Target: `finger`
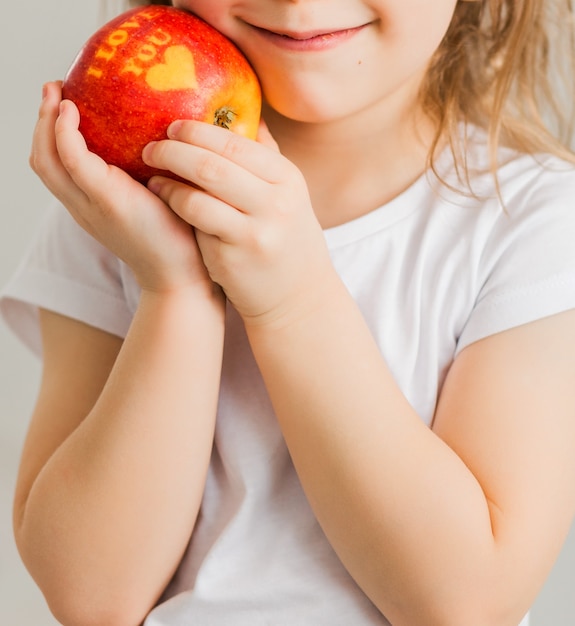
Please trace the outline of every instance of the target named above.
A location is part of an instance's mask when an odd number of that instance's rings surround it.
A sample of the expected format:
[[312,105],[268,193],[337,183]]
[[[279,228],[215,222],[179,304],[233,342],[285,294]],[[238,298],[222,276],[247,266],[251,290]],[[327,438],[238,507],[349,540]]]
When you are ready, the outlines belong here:
[[44,96],[39,111],[39,117],[34,132],[29,162],[31,167],[53,193],[63,201],[77,199],[83,195],[73,191],[74,185],[66,169],[61,161],[56,144],[55,128],[59,113],[59,107],[61,100],[61,84],[54,82],[44,85]]
[[57,149],[63,164],[75,184],[94,200],[103,204],[107,203],[110,199],[110,190],[122,190],[124,198],[117,198],[115,204],[123,204],[127,207],[132,206],[141,200],[150,197],[147,189],[118,167],[106,163],[102,158],[88,150],[85,140],[79,130],[79,111],[72,101],[64,100],[60,106],[60,114],[56,122],[55,131]]
[[[58,108],[60,100],[60,95],[57,83],[46,83],[43,87],[43,95],[41,104],[38,113],[38,119],[35,126],[32,143],[29,161],[33,170],[40,175],[43,174],[43,167],[44,157],[48,156],[53,158],[57,157],[55,143],[49,133],[53,128],[58,115]],[[46,168],[49,174],[51,168]]]
[[91,231],[89,222],[84,215],[84,209],[89,203],[88,197],[76,184],[63,164],[58,151],[56,136],[56,126],[60,115],[61,93],[61,82],[53,82],[45,84],[43,101],[40,107],[39,118],[34,133],[30,162],[31,166],[54,196],[59,199],[78,223],[87,230]]
[[[109,231],[109,222],[114,221],[120,230],[128,225],[132,228],[135,222],[139,228],[143,229],[145,224],[154,224],[158,228],[167,224],[166,219],[172,224],[180,219],[144,186],[129,176],[126,172],[115,166],[109,165],[97,155],[89,151],[83,136],[79,131],[79,113],[77,108],[71,101],[63,100],[60,105],[60,113],[55,126],[56,144],[61,161],[72,181],[73,187],[79,191],[77,198],[67,206],[72,215],[86,230],[94,235]],[[83,196],[83,202],[80,196],[80,192]]]
[[189,224],[206,234],[214,236],[227,243],[234,243],[239,241],[246,226],[246,216],[234,208],[202,190],[172,179],[159,176],[155,176],[150,179],[147,186],[161,199],[180,217]]
[[218,154],[207,149],[177,141],[165,140],[148,144],[142,154],[144,162],[153,167],[170,171],[207,192],[211,195],[241,212],[254,215],[261,212],[265,206],[265,198],[269,192],[270,183],[264,181],[237,164]]
[[[282,163],[283,159],[279,155],[279,151],[269,132],[265,135],[265,127],[260,127],[260,131],[266,138],[266,144],[256,142],[220,127],[200,122],[188,120],[179,120],[168,126],[167,133],[169,138],[199,147],[218,154],[248,171],[266,182],[274,183],[280,181],[283,173]],[[276,154],[270,154],[270,146]]]
[[55,124],[55,130],[56,146],[61,160],[68,173],[77,185],[89,195],[99,194],[102,189],[102,185],[109,176],[110,168],[101,158],[88,150],[85,140],[79,130],[80,115],[76,105],[68,100],[63,100],[60,104],[58,117]]

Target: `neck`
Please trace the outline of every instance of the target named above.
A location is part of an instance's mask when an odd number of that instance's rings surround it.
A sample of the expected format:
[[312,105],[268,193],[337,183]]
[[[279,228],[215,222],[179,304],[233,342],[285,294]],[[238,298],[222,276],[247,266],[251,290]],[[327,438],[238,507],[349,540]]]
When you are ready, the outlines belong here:
[[432,133],[432,125],[417,114],[377,115],[378,111],[366,110],[347,118],[319,123],[299,122],[284,117],[268,107],[264,107],[264,117],[283,154],[298,166],[306,178],[316,214],[322,226],[326,228],[347,222],[384,205],[411,185],[425,170]]

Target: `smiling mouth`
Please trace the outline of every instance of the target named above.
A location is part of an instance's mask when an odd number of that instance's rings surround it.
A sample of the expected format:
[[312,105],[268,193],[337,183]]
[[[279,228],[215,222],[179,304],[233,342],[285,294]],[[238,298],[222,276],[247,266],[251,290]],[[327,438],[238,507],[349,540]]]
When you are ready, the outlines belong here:
[[362,30],[366,25],[362,26],[332,31],[290,32],[278,32],[255,26],[252,26],[256,32],[279,47],[294,50],[321,50],[334,47],[346,41]]
[[334,31],[322,32],[324,31],[309,33],[296,33],[292,34],[284,33],[272,33],[283,38],[296,40],[297,41],[304,41],[319,38],[329,38],[334,37],[338,35],[338,33],[344,33],[348,30],[353,30],[351,29],[343,29],[338,31]]

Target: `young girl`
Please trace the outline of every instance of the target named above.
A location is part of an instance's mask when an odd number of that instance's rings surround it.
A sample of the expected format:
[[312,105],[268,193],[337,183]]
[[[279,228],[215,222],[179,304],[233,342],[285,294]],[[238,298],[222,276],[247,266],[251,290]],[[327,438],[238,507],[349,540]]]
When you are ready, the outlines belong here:
[[173,0],[176,7],[195,12],[238,44],[260,77],[266,104],[258,142],[244,139],[216,126],[174,120],[167,139],[145,147],[145,162],[173,172],[194,185],[156,176],[144,187],[87,151],[79,132],[77,108],[61,98],[58,82],[46,85],[31,155],[32,167],[60,202],[1,301],[4,318],[43,356],[44,376],[23,454],[15,499],[15,535],[24,561],[58,619],[65,625],[227,626],[270,625],[516,626],[522,621],[556,559],[575,513],[575,158],[555,130],[557,95],[572,95],[573,83],[548,84],[556,67],[573,53],[557,46],[572,34],[573,13],[567,0]]

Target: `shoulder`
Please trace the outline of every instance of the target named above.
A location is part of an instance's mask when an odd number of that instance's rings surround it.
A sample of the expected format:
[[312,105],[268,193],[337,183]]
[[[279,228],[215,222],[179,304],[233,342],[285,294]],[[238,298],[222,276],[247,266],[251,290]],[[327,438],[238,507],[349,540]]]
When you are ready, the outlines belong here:
[[[531,190],[548,188],[556,192],[559,197],[564,196],[575,186],[575,161],[569,162],[557,156],[546,153],[527,154],[501,145],[494,153],[486,131],[475,126],[462,124],[459,129],[459,141],[455,140],[449,145],[454,149],[447,148],[436,158],[439,177],[455,191],[481,198],[485,198],[496,194],[508,202],[518,194]],[[492,165],[494,159],[497,165],[495,176]],[[459,154],[458,163],[454,162],[454,153]],[[554,187],[558,185],[568,185],[568,188]]]
[[452,158],[444,154],[440,163],[439,178],[432,181],[442,210],[460,225],[469,229],[471,238],[481,240],[486,246],[491,237],[508,237],[512,240],[522,239],[530,229],[537,240],[544,241],[552,230],[555,237],[566,238],[575,226],[575,164],[550,154],[522,154],[507,148],[500,148],[496,154],[498,166],[495,172],[490,166],[491,153],[486,133],[477,129],[470,129],[464,137],[465,161],[462,167],[456,167]]
[[18,337],[36,353],[41,354],[40,331],[38,321],[38,309],[42,308],[76,320],[118,336],[124,336],[130,324],[138,294],[135,283],[121,262],[80,227],[60,204],[54,204],[48,211],[19,266],[8,282],[0,291],[0,316]]
[[502,152],[504,158],[495,178],[491,173],[478,174],[471,182],[476,184],[477,196],[467,200],[468,204],[464,212],[474,214],[468,235],[470,246],[474,247],[476,290],[474,307],[459,343],[459,349],[479,338],[571,309],[575,308],[575,247],[573,243],[575,232],[575,166],[552,155],[514,155],[509,152]]
[[498,169],[498,180],[501,191],[504,206],[519,212],[527,210],[531,207],[546,207],[561,206],[568,210],[569,215],[575,213],[575,205],[573,201],[575,190],[575,165],[552,155],[519,155],[505,163]]
[[566,266],[575,266],[575,249],[572,244],[575,227],[575,166],[552,155],[515,155],[500,166],[496,178],[489,174],[491,180],[488,184],[492,201],[489,209],[491,230],[487,243],[491,242],[491,247],[521,248],[537,261],[541,261],[541,255],[563,254]]

